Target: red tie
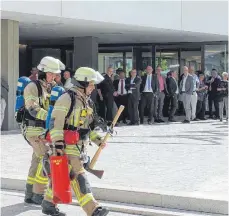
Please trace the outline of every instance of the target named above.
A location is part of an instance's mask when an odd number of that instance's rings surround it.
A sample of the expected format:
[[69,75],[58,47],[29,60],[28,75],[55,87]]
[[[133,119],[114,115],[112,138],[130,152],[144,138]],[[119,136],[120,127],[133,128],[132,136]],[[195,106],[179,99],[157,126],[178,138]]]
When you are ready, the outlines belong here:
[[124,91],[123,86],[124,88],[123,81],[124,80],[121,80],[121,95],[123,95]]

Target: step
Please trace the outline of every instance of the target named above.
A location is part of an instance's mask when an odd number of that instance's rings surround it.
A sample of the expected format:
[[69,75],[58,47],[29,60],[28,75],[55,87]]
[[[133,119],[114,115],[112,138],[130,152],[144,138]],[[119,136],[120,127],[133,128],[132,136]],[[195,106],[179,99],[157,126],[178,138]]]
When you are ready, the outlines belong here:
[[[228,203],[227,199],[212,197],[207,198],[200,195],[189,193],[181,193],[171,194],[163,192],[158,191],[154,192],[141,190],[133,190],[121,187],[115,187],[93,186],[92,189],[94,195],[96,199],[111,202],[127,203],[127,204],[144,206],[144,208],[150,208],[151,206],[155,206],[154,208],[176,209],[180,211],[180,210],[187,211],[202,212],[211,214],[215,214],[228,215]],[[26,181],[19,179],[1,178],[1,185],[3,189],[23,191],[25,187]]]

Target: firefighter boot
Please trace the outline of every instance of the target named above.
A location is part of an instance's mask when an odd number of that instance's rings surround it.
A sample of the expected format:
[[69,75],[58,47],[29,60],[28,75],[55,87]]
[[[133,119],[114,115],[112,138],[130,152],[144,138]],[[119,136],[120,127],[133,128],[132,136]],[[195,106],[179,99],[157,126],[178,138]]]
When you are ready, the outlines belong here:
[[56,216],[66,216],[66,214],[62,212],[61,213],[57,207],[56,209],[56,206],[52,203],[48,201],[44,200],[43,200],[41,205],[42,207],[42,213],[47,215]]
[[109,210],[103,207],[100,207],[96,208],[97,209],[93,212],[92,216],[106,216],[109,212]]
[[33,195],[31,199],[34,204],[41,205],[44,198],[45,197],[41,194],[37,194],[33,193]]
[[33,185],[29,184],[26,184],[25,196],[24,201],[26,203],[33,203],[32,198],[33,194],[32,190],[33,192]]

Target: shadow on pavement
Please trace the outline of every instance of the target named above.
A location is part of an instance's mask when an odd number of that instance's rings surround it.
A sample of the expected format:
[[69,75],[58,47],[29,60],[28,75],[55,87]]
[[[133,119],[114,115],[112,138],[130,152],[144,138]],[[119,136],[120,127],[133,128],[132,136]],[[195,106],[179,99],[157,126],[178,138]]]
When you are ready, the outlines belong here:
[[32,210],[38,210],[40,209],[41,211],[41,206],[27,205],[23,203],[18,203],[18,204],[6,206],[1,208],[1,215],[4,216],[16,216],[24,212]]

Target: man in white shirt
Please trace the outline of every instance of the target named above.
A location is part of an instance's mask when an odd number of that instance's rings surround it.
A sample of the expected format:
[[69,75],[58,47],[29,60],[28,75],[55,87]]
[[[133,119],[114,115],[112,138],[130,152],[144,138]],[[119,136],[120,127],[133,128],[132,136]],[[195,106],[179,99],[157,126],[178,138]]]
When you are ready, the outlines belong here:
[[147,66],[146,70],[147,74],[142,77],[142,81],[140,89],[141,93],[141,97],[140,116],[140,123],[143,124],[144,122],[144,113],[145,107],[148,107],[148,124],[150,124],[154,123],[154,117],[153,117],[155,110],[155,102],[159,89],[159,83],[157,78],[158,77],[152,74],[153,70],[154,69],[150,66]]
[[193,94],[194,85],[193,78],[189,73],[188,67],[184,66],[183,71],[184,74],[180,84],[180,91],[182,98],[183,105],[185,110],[186,117],[183,123],[190,123],[191,117],[191,97]]
[[199,79],[195,73],[195,70],[193,66],[192,65],[189,69],[189,73],[193,78],[194,87],[193,89],[193,93],[191,97],[191,118],[192,120],[196,120],[196,113],[197,101],[198,97],[197,96],[196,89],[200,88],[199,87]]
[[119,79],[113,81],[113,85],[116,93],[113,95],[115,95],[114,100],[115,98],[115,102],[118,108],[122,105],[126,107],[125,108],[118,120],[119,122],[122,121],[126,124],[128,122],[126,122],[128,115],[127,106],[128,104],[127,91],[125,87],[125,72],[123,70],[119,70]]
[[67,90],[73,87],[73,83],[71,81],[71,70],[70,69],[66,69],[64,73],[64,79],[66,80],[64,86],[65,89]]

